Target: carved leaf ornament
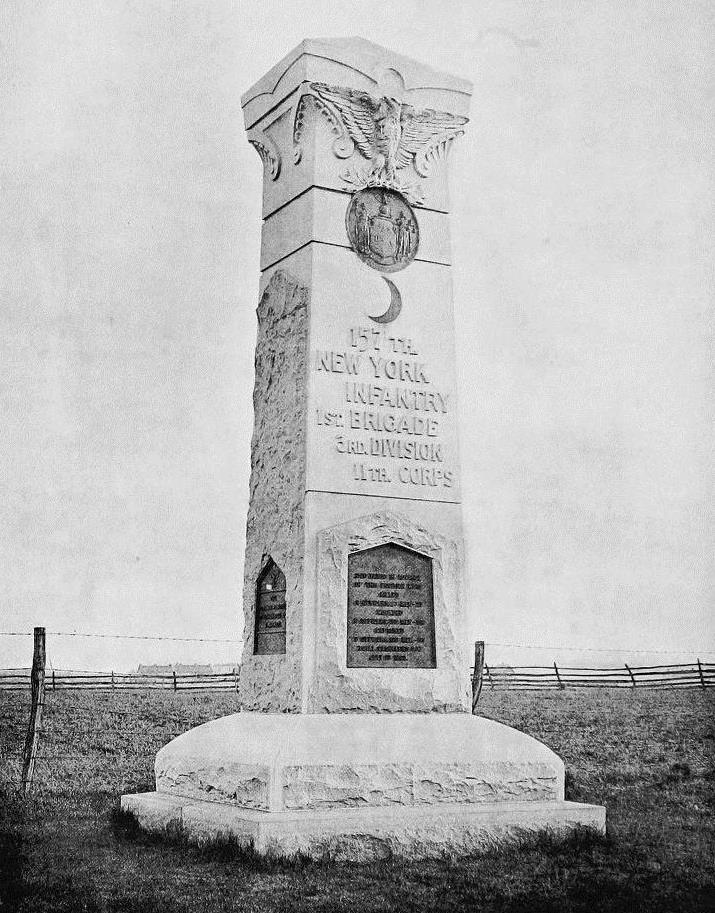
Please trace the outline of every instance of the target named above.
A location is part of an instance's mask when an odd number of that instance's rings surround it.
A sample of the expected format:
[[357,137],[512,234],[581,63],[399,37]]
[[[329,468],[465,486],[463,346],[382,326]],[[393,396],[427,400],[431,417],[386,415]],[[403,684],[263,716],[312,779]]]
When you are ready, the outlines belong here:
[[293,130],[294,160],[299,163],[302,153],[301,142],[307,106],[311,104],[326,118],[336,138],[332,149],[338,158],[350,158],[356,147],[369,164],[367,168],[347,170],[342,176],[354,190],[370,187],[389,188],[402,193],[413,203],[421,203],[421,194],[415,186],[407,182],[404,170],[412,165],[420,177],[427,177],[435,161],[444,156],[451,141],[463,133],[467,118],[432,109],[419,109],[386,96],[378,99],[363,91],[311,82],[297,104]]
[[265,171],[268,173],[273,181],[277,180],[280,174],[281,168],[281,157],[279,151],[270,137],[265,133],[260,133],[254,131],[248,135],[248,141],[257,151],[263,163]]

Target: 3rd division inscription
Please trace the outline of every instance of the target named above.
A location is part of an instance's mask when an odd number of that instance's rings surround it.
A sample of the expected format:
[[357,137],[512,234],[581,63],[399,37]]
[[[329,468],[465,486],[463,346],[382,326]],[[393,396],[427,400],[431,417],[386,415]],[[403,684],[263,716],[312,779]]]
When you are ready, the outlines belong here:
[[399,545],[389,543],[348,555],[347,667],[436,668],[432,559]]

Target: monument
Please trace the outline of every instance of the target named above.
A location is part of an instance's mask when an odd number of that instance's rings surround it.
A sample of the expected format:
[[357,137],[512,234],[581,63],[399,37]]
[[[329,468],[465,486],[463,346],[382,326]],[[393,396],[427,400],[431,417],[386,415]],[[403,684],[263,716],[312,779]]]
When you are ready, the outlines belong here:
[[148,830],[177,825],[195,841],[227,835],[266,851],[362,859],[393,852],[420,856],[470,850],[547,826],[560,832],[581,824],[604,830],[604,808],[564,801],[564,763],[547,747],[519,731],[472,715],[465,611],[487,612],[488,606],[466,606],[461,514],[447,169],[451,145],[466,131],[471,84],[357,38],[303,41],[242,98],[247,132],[264,165],[261,279],[255,368],[254,425],[244,584],[245,641],[240,676],[241,712],[190,730],[164,747],[156,757],[156,793],[123,796],[122,804]]

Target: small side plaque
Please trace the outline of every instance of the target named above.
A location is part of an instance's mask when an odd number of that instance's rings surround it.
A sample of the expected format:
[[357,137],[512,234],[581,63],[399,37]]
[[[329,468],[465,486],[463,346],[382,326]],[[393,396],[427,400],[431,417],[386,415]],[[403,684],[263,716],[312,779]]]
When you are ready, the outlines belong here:
[[284,654],[286,650],[286,579],[280,568],[271,560],[258,579],[256,599],[255,637],[254,654]]
[[348,558],[347,668],[436,668],[432,559],[397,544],[389,543],[350,554]]

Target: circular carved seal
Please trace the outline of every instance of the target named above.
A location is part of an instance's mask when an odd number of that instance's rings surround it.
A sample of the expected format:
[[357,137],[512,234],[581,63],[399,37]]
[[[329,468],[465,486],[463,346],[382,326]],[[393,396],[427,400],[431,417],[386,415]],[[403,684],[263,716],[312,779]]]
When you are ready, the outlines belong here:
[[360,258],[371,267],[384,273],[395,272],[404,268],[416,257],[419,243],[419,229],[415,214],[403,196],[395,191],[378,187],[369,187],[354,193],[346,213],[346,229],[351,246]]

